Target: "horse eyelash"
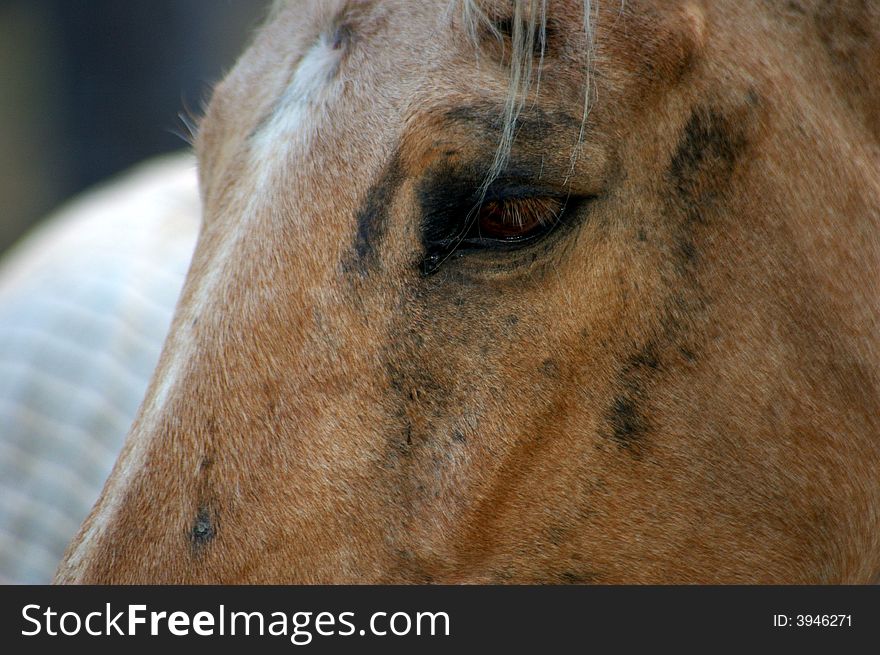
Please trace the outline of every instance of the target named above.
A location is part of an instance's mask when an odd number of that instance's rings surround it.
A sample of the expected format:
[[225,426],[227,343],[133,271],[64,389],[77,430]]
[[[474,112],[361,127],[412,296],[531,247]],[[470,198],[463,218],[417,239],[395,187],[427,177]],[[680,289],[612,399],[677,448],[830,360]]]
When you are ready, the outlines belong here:
[[502,214],[502,221],[513,226],[520,227],[528,223],[530,219],[537,219],[539,225],[546,226],[557,223],[562,213],[562,204],[558,199],[546,197],[531,197],[527,198],[498,201],[492,201],[485,203],[483,210],[490,209],[500,209]]

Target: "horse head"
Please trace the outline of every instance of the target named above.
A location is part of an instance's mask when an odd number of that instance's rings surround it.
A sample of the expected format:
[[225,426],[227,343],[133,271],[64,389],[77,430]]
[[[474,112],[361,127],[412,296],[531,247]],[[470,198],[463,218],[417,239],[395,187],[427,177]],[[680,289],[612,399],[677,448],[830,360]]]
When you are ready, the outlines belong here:
[[278,2],[248,51],[214,93],[196,137],[204,220],[191,268],[153,381],[103,493],[66,554],[56,580],[88,583],[335,582],[861,582],[880,574],[880,222],[878,41],[880,12],[866,3],[687,1],[479,0],[296,1]]

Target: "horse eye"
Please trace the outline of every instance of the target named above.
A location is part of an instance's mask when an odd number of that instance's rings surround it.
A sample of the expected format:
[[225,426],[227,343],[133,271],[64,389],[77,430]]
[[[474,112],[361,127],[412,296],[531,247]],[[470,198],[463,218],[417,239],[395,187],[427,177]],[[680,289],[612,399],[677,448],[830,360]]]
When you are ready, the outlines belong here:
[[[424,275],[433,274],[450,257],[457,253],[461,255],[468,251],[493,250],[515,250],[536,242],[563,221],[562,215],[572,200],[569,196],[523,187],[498,191],[490,190],[482,202],[471,193],[450,196],[444,183],[436,191],[430,186],[423,194],[424,217],[422,224],[422,240],[425,251],[420,266]],[[472,190],[474,186],[466,185],[467,190]]]
[[482,205],[470,228],[466,240],[470,242],[489,241],[510,243],[528,240],[550,230],[558,222],[562,209],[562,201],[552,198],[537,197],[520,199],[489,201]]

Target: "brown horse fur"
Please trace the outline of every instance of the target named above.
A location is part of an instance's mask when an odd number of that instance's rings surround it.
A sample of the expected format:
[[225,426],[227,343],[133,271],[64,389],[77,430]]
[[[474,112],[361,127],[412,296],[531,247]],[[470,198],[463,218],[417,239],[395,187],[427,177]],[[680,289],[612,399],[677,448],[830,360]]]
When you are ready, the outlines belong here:
[[[514,124],[514,140],[500,176],[572,195],[560,225],[537,243],[517,250],[468,249],[425,263],[425,212],[482,183],[496,153],[509,83],[511,1],[482,4],[497,30],[479,31],[476,47],[449,0],[358,2],[299,0],[282,4],[214,96],[197,140],[205,218],[199,245],[155,379],[103,494],[66,554],[56,581],[91,583],[593,582],[598,583],[859,583],[878,579],[880,561],[880,8],[864,1],[638,0],[599,3],[592,21],[593,54],[588,61],[580,0],[550,0],[529,97]],[[592,104],[581,134],[587,75]]]

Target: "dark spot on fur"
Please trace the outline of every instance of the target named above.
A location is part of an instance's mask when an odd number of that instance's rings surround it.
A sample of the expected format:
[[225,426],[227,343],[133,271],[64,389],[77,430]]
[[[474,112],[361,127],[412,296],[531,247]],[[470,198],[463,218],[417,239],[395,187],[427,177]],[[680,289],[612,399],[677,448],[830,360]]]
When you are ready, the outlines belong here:
[[512,314],[507,316],[505,320],[508,326],[516,326],[519,322],[519,318],[516,314]]
[[[442,414],[438,406],[444,400],[437,383],[429,373],[419,367],[407,366],[412,355],[404,355],[395,348],[387,355],[385,367],[391,392],[390,397],[395,408],[392,418],[399,427],[392,430],[389,440],[389,449],[385,464],[392,468],[396,468],[408,461],[432,439],[435,427],[431,418],[437,414]],[[404,352],[412,352],[413,335],[409,334],[402,338],[408,346]]]
[[880,10],[875,2],[864,0],[825,0],[812,7],[812,18],[817,33],[833,69],[829,79],[835,85],[838,92],[837,98],[849,106],[876,138],[880,138],[880,86],[878,82],[878,65],[877,44],[880,39]]
[[[530,107],[516,118],[515,133],[520,133],[532,140],[541,142],[552,140],[567,130],[577,136],[581,131],[582,117],[558,112],[548,112],[538,107]],[[448,120],[472,126],[478,129],[479,133],[494,134],[502,131],[505,115],[503,107],[493,103],[478,103],[471,105],[461,105],[450,110],[445,114]]]
[[263,387],[263,392],[265,400],[265,414],[268,419],[276,419],[279,413],[279,397],[276,385],[264,382]]
[[595,584],[599,578],[594,572],[586,571],[565,571],[559,575],[559,582],[563,584],[580,585]]
[[514,571],[510,567],[507,567],[494,570],[490,573],[492,582],[495,584],[509,584],[514,578]]
[[417,556],[411,551],[407,549],[399,549],[396,553],[396,573],[406,579],[409,583],[414,584],[428,585],[434,583],[434,578]]
[[753,88],[749,88],[745,96],[747,104],[752,108],[756,108],[760,106],[764,100],[761,95],[756,88],[752,87]]
[[625,395],[615,397],[609,413],[608,419],[612,429],[612,439],[622,448],[630,448],[643,438],[645,431],[644,419],[638,411],[635,399]]
[[685,128],[669,167],[669,175],[679,196],[689,202],[702,199],[713,192],[713,187],[724,183],[731,173],[745,144],[742,130],[737,128],[719,111],[710,108],[694,110]]
[[555,546],[562,545],[569,536],[571,532],[571,528],[569,526],[559,525],[548,526],[544,532],[546,538],[549,543]]
[[686,238],[682,238],[677,245],[678,260],[685,265],[690,265],[694,264],[697,258],[697,250],[692,240]]
[[545,377],[552,378],[557,378],[559,375],[559,367],[557,362],[553,358],[548,358],[543,361],[540,368],[541,372]]
[[652,342],[646,346],[632,357],[629,361],[624,371],[625,374],[629,373],[641,368],[646,368],[654,371],[659,370],[660,366],[656,348]]
[[194,554],[198,555],[212,542],[216,535],[217,523],[215,512],[213,512],[206,506],[199,507],[199,509],[191,528],[190,535],[191,546]]
[[640,457],[646,444],[646,439],[650,431],[650,425],[641,407],[647,403],[647,394],[656,376],[663,370],[656,344],[652,342],[642,347],[627,360],[618,375],[618,392],[613,398],[605,417],[610,429],[608,436],[620,449],[628,449],[636,458]]
[[377,181],[368,191],[357,214],[357,231],[353,250],[354,252],[353,261],[346,262],[345,270],[359,270],[363,275],[374,260],[377,247],[387,231],[391,206],[395,196],[404,179],[399,156],[396,152],[392,157]]
[[460,430],[454,430],[452,434],[452,441],[456,443],[463,444],[467,443],[467,439],[464,433]]
[[[682,132],[678,145],[669,165],[667,176],[673,188],[673,198],[671,205],[683,214],[684,218],[680,228],[676,248],[678,266],[682,272],[691,270],[698,260],[699,252],[694,233],[697,228],[707,223],[707,218],[723,198],[740,157],[747,144],[746,129],[741,123],[742,118],[735,121],[724,115],[720,110],[709,107],[694,110]],[[742,105],[753,107],[760,101],[757,93],[751,90]]]
[[829,56],[834,63],[851,69],[856,67],[857,60],[857,52],[861,46],[871,44],[871,12],[866,2],[842,2],[838,0],[825,0],[817,10],[814,17],[819,36]]

